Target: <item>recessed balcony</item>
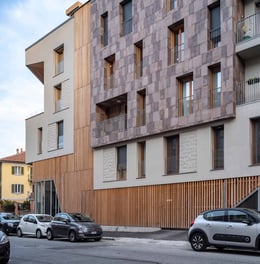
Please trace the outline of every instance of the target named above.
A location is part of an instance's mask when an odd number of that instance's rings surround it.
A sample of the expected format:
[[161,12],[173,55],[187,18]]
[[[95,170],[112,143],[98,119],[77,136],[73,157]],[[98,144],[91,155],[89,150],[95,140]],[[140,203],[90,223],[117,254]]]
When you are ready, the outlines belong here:
[[253,77],[255,78],[251,78],[245,82],[242,82],[238,84],[236,91],[236,104],[239,105],[250,103],[260,100],[260,78],[258,77]]
[[237,23],[237,38],[236,53],[243,59],[249,59],[253,57],[258,56],[260,55],[260,12],[259,12],[243,19]]

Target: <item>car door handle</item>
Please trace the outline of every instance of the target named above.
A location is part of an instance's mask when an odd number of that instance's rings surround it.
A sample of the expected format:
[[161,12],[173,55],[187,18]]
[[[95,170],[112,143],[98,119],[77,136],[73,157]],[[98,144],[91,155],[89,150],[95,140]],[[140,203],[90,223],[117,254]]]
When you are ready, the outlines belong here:
[[228,230],[229,229],[233,228],[233,225],[227,225]]

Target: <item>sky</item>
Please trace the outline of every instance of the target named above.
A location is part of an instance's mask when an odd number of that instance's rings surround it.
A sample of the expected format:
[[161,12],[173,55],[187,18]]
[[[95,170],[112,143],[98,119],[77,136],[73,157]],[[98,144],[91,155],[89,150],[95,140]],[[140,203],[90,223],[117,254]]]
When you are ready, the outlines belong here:
[[[0,101],[0,159],[12,155],[16,154],[16,149],[22,150],[26,150],[25,135],[25,120],[30,117],[43,112],[43,85],[30,71],[25,65],[25,49],[34,43],[53,29],[68,19],[64,11],[76,2],[76,0],[0,0]],[[82,3],[87,2],[82,0]]]

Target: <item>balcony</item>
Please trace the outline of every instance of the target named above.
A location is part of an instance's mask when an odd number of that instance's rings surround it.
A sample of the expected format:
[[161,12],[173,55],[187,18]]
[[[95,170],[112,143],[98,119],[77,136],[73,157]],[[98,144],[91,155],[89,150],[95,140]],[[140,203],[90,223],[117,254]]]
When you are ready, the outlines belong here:
[[125,114],[121,114],[112,118],[107,119],[97,122],[96,127],[97,125],[96,136],[97,138],[102,137],[107,135],[111,135],[113,132],[117,132],[116,133],[125,131],[127,128],[127,115]]
[[260,13],[257,13],[245,18],[237,23],[237,38],[236,53],[243,59],[249,59],[253,57],[258,56],[260,55]]
[[250,103],[260,100],[260,78],[251,78],[253,79],[249,79],[247,82],[239,83],[236,90],[236,104],[239,105],[243,104]]

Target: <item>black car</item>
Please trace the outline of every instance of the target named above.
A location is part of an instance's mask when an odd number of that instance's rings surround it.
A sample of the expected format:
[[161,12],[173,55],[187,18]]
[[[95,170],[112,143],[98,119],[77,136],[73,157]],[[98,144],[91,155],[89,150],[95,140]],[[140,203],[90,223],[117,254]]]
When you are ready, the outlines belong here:
[[96,241],[100,241],[102,237],[103,232],[101,226],[95,223],[89,216],[78,213],[57,213],[54,217],[47,229],[47,240],[51,240],[54,238],[68,238],[72,243],[80,239],[86,239],[84,240],[92,239]]
[[16,234],[17,232],[17,228],[20,222],[20,218],[16,215],[12,213],[7,213],[4,212],[0,213],[0,229],[8,235],[9,233],[13,233]]
[[10,243],[8,238],[4,232],[0,231],[0,263],[4,263],[2,264],[8,263],[10,256]]

